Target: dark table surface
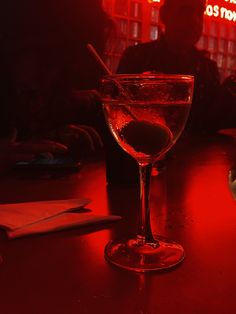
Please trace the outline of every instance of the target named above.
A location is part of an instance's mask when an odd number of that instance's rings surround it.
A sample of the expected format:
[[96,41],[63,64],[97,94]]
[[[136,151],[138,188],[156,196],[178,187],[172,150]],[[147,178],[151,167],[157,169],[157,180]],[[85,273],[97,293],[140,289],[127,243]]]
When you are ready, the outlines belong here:
[[225,136],[211,137],[203,136],[182,140],[168,157],[160,174],[152,179],[151,200],[152,222],[154,231],[173,239],[183,245],[187,257],[180,266],[170,271],[141,274],[130,272],[113,267],[104,260],[103,253],[105,244],[113,237],[125,235],[136,230],[136,217],[139,204],[138,188],[134,186],[106,186],[104,161],[90,162],[77,174],[56,179],[22,179],[13,174],[0,178],[0,203],[86,197],[94,201],[88,206],[97,214],[117,214],[123,217],[120,222],[103,226],[69,230],[12,240],[8,240],[3,232],[0,233],[0,253],[4,259],[0,267],[0,314],[70,314],[97,313],[162,314],[177,313],[200,314],[210,313],[219,314],[236,314],[236,203],[229,188],[228,175],[236,160],[236,141]]

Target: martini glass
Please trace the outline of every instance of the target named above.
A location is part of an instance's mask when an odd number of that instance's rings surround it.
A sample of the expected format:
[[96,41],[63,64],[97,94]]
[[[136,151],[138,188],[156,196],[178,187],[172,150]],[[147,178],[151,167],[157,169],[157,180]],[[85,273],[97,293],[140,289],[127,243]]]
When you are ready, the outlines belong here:
[[106,76],[101,83],[101,91],[103,102],[103,106],[105,117],[111,132],[121,148],[133,157],[137,162],[139,166],[140,180],[140,199],[139,222],[137,228],[137,233],[133,237],[125,239],[116,239],[109,242],[105,248],[105,258],[114,265],[127,269],[142,272],[165,269],[176,265],[184,259],[184,251],[181,245],[174,242],[153,234],[151,229],[149,201],[150,179],[153,164],[165,154],[175,143],[181,134],[183,130],[189,114],[192,100],[194,77],[186,75],[161,75],[157,74],[149,75],[118,75]]

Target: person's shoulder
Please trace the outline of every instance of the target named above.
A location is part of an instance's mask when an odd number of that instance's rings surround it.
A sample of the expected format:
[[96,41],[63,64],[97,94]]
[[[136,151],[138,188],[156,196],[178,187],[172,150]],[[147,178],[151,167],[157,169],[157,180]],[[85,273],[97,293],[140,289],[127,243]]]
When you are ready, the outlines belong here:
[[141,43],[135,45],[129,46],[124,52],[121,57],[117,70],[118,73],[141,73],[147,70],[147,63],[149,63],[149,60],[153,58],[153,54],[155,54],[156,50],[155,48],[157,44],[157,41],[153,41],[149,42]]
[[197,49],[196,52],[200,60],[207,63],[211,64],[213,66],[217,66],[217,65],[216,61],[212,60],[211,57],[210,52],[208,50],[202,49]]
[[159,45],[159,41],[157,40],[153,41],[151,41],[139,43],[128,47],[131,49],[140,50],[144,51],[142,50],[147,50],[152,49]]
[[136,47],[138,49],[147,49],[154,48],[157,44],[158,46],[159,41],[158,40],[152,41],[151,41],[139,43],[135,45],[129,47]]
[[220,76],[218,66],[216,61],[211,59],[210,52],[206,50],[196,50],[196,52],[198,55],[198,65],[202,72],[203,71],[204,73],[208,73],[208,77],[210,74],[218,83],[220,80]]
[[133,56],[142,54],[141,55],[145,54],[149,52],[152,52],[158,45],[158,41],[150,41],[148,42],[140,43],[133,45],[129,46],[126,50],[127,53],[131,53]]

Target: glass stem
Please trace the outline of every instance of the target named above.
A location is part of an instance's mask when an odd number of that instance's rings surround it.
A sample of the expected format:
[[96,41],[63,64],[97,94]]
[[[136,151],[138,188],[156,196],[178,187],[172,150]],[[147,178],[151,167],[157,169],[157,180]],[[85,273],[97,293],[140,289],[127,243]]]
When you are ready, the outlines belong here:
[[139,163],[140,185],[140,195],[141,207],[139,217],[138,233],[137,237],[145,243],[155,243],[158,242],[154,239],[151,228],[150,217],[149,197],[150,191],[150,184],[151,178],[152,164],[140,163]]

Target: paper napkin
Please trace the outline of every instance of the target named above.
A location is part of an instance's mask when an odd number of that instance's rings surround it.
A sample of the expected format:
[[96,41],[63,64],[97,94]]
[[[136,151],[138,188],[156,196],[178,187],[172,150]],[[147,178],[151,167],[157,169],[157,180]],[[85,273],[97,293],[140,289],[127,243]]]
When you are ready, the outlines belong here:
[[0,226],[5,229],[9,238],[14,238],[34,234],[50,232],[71,228],[97,224],[102,223],[115,221],[121,219],[121,216],[103,215],[95,215],[89,209],[82,208],[91,202],[89,199],[69,199],[67,200],[61,200],[47,201],[5,204],[0,205]]

